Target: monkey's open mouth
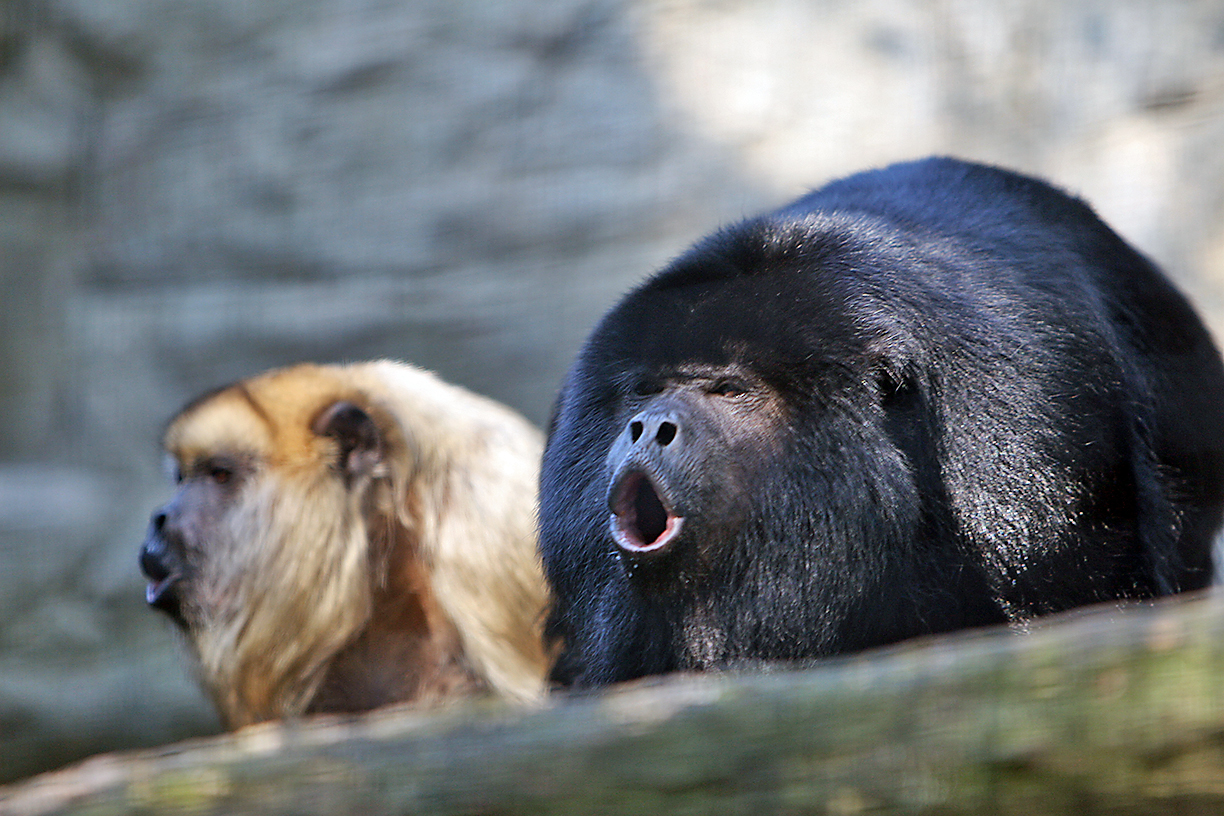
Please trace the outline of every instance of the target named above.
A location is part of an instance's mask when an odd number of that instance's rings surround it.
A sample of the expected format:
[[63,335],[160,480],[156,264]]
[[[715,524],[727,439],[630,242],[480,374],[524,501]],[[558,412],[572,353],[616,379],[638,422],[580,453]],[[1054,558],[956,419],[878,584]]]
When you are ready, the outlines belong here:
[[156,580],[150,580],[146,587],[146,601],[149,606],[165,612],[173,616],[178,613],[179,601],[176,585],[181,577],[176,572]]
[[617,545],[627,552],[636,553],[659,552],[678,536],[684,520],[669,509],[665,500],[651,479],[643,473],[634,471],[624,477],[615,491],[612,506],[611,533]]
[[164,544],[159,540],[154,544],[146,543],[142,548],[140,558],[141,569],[149,580],[145,591],[146,601],[150,607],[161,610],[174,618],[178,618],[180,607],[180,594],[177,587],[183,576],[176,563],[166,563],[173,560],[167,556]]

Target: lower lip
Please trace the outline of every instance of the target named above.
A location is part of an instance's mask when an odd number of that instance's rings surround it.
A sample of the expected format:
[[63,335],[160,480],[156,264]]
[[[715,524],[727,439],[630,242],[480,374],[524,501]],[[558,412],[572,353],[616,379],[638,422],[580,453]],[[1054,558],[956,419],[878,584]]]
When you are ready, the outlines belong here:
[[156,604],[170,587],[180,578],[177,574],[173,574],[159,581],[148,583],[146,587],[146,603],[152,606]]
[[654,553],[666,548],[681,532],[684,521],[683,517],[669,516],[664,530],[655,540],[648,544],[644,544],[629,536],[621,528],[617,517],[614,513],[611,518],[611,524],[612,534],[616,544],[623,550],[632,553]]

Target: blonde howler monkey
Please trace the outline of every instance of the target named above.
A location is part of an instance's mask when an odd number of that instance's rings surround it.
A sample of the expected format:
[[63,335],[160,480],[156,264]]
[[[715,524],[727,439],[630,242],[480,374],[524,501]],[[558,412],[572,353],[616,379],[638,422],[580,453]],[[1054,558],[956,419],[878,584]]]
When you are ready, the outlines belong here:
[[542,441],[539,432],[511,410],[408,365],[384,361],[343,366],[303,365],[275,370],[201,396],[170,421],[163,440],[178,482],[173,498],[153,514],[139,562],[149,581],[146,601],[178,623],[196,660],[199,678],[228,728],[304,713],[360,711],[395,702],[429,704],[485,692],[525,701],[541,695],[548,662],[539,633],[547,596],[535,545],[536,484]]

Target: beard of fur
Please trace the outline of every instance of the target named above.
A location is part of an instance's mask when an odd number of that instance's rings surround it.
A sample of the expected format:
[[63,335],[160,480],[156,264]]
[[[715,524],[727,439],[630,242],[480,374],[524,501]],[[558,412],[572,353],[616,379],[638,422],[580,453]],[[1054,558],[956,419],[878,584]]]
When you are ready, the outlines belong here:
[[242,501],[229,515],[212,552],[208,597],[197,598],[208,619],[192,630],[201,676],[228,728],[302,713],[313,698],[332,658],[365,627],[371,616],[373,580],[363,490],[346,490],[335,477],[325,473],[279,479],[269,474],[249,486]]

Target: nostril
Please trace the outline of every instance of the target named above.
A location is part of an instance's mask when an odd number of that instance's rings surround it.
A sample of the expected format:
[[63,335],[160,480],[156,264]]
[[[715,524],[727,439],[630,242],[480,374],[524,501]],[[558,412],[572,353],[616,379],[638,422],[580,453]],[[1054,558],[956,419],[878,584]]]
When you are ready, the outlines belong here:
[[643,431],[643,424],[639,421],[634,421],[630,423],[631,438],[634,443],[640,438]]
[[656,434],[656,440],[661,446],[665,446],[675,439],[677,428],[674,423],[665,421],[661,423]]
[[151,520],[153,529],[156,531],[160,532],[163,528],[167,519],[166,513],[155,513]]

